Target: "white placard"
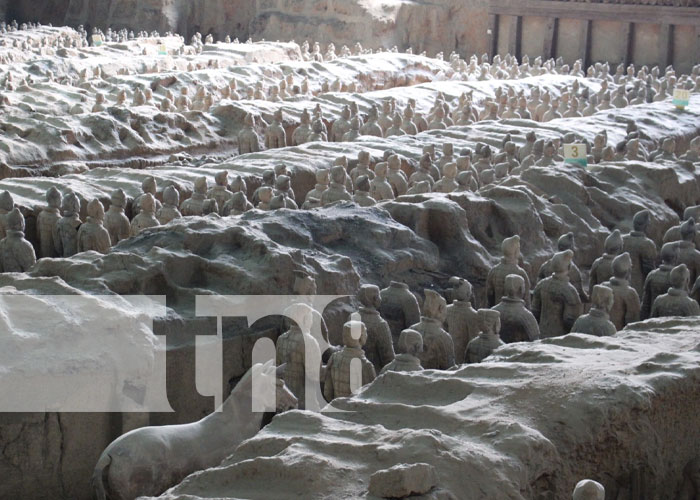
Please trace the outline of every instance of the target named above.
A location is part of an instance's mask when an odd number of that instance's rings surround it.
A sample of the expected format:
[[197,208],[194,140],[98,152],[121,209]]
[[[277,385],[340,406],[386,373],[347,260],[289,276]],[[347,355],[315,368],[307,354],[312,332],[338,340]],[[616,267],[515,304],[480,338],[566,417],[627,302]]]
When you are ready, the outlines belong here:
[[679,108],[684,108],[689,105],[690,95],[690,90],[676,88],[674,91],[672,104]]
[[582,166],[587,166],[587,149],[585,144],[581,143],[574,143],[572,144],[564,144],[564,157],[566,163],[573,163],[578,164]]

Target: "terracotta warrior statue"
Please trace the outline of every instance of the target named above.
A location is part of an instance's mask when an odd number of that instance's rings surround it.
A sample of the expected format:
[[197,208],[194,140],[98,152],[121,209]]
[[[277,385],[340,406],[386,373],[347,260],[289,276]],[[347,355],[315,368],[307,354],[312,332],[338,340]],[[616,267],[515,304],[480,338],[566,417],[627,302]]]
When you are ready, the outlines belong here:
[[221,211],[223,217],[240,215],[249,210],[254,208],[252,204],[247,199],[243,191],[236,191],[233,195],[226,203]]
[[616,327],[618,331],[623,329],[627,324],[638,321],[640,316],[640,302],[639,297],[635,289],[630,286],[628,279],[632,262],[629,253],[625,252],[616,257],[613,261],[613,276],[604,284],[612,289],[614,294],[614,303],[610,313],[610,319]]
[[256,207],[260,200],[259,201],[260,190],[265,187],[274,188],[276,179],[276,172],[272,169],[268,169],[263,172],[261,186],[256,189],[252,197],[252,202]]
[[657,297],[666,293],[671,286],[670,279],[670,272],[677,264],[678,249],[674,243],[667,243],[662,246],[660,254],[661,259],[661,263],[659,267],[648,274],[645,281],[641,304],[640,318],[643,320],[650,318],[651,308],[654,302]]
[[[583,288],[582,276],[580,270],[573,260],[572,260],[569,273],[570,283],[577,289],[581,301],[585,303],[588,302],[588,297]],[[575,252],[574,233],[570,232],[563,235],[558,239],[557,246],[559,252],[570,249]],[[544,279],[552,274],[551,267],[551,258],[541,266],[538,275],[538,281]]]
[[[313,298],[317,293],[317,287],[315,277],[303,270],[297,270],[293,272],[295,276],[292,293],[300,298],[300,301],[309,304],[309,300],[313,300]],[[328,329],[324,319],[321,313],[315,309],[311,309],[313,318],[311,332],[320,343],[321,339],[326,343],[330,342],[328,335]],[[320,337],[315,336],[320,332]]]
[[592,292],[592,288],[597,284],[601,284],[610,279],[613,275],[612,264],[614,258],[622,252],[623,246],[623,241],[620,231],[616,229],[607,237],[604,243],[604,254],[593,262],[590,273],[589,294]]
[[249,113],[247,113],[244,119],[244,126],[238,134],[238,140],[239,154],[244,154],[258,152],[260,151],[260,138],[255,128],[255,124],[253,116]]
[[374,179],[375,173],[371,170],[370,166],[371,158],[369,151],[365,150],[361,150],[358,154],[357,158],[358,158],[357,166],[350,171],[350,178],[354,186],[358,177],[363,175],[368,177],[370,181]]
[[379,309],[380,314],[387,322],[391,330],[395,351],[398,347],[398,340],[401,332],[420,321],[420,309],[416,298],[405,283],[395,281],[391,281],[390,285],[380,292],[381,303]]
[[341,111],[341,115],[338,119],[333,122],[331,130],[330,140],[333,142],[342,142],[344,135],[350,131],[350,119],[351,115],[349,107],[346,104]]
[[457,163],[448,163],[443,166],[443,176],[440,180],[436,182],[433,188],[433,192],[450,193],[459,190],[459,185],[456,179],[458,172]]
[[282,125],[283,121],[283,117],[282,110],[280,109],[273,114],[273,122],[266,128],[265,133],[264,141],[266,149],[282,148],[287,146],[286,131]]
[[60,210],[62,197],[58,189],[52,186],[46,193],[47,206],[43,207],[37,218],[37,232],[40,257],[54,257],[59,256],[58,251],[59,245],[55,238],[56,234],[56,226],[60,218]]
[[25,222],[24,217],[18,208],[13,208],[6,216],[6,221],[7,227],[5,236],[0,242],[0,272],[25,272],[31,269],[36,262],[36,258],[33,246],[24,238]]
[[339,201],[352,201],[352,197],[346,188],[347,173],[344,167],[340,165],[332,166],[330,173],[331,182],[329,188],[322,193],[321,200],[321,205],[327,205]]
[[686,264],[690,273],[690,282],[694,283],[700,274],[700,251],[696,250],[695,241],[697,231],[694,217],[689,217],[680,227],[681,240],[674,243],[678,252],[677,260],[679,264]]
[[530,308],[530,281],[527,272],[518,265],[520,254],[520,237],[516,235],[503,240],[502,247],[503,256],[500,263],[491,269],[487,277],[487,302],[489,307],[493,307],[504,295],[504,285],[505,279],[508,274],[516,274],[521,276],[525,283],[524,299],[526,307]]
[[103,205],[99,200],[94,199],[88,203],[87,210],[88,216],[86,222],[81,225],[78,231],[78,252],[93,251],[104,254],[108,252],[111,246],[111,239],[107,230],[103,225],[104,216],[105,214]]
[[306,385],[318,386],[322,358],[318,342],[310,333],[313,320],[312,308],[305,304],[299,303],[293,305],[286,309],[284,315],[288,319],[288,330],[277,338],[276,349],[276,359],[278,367],[286,363],[283,377],[285,384],[298,400],[299,408],[303,410],[306,406]]
[[274,196],[274,193],[272,188],[268,186],[262,186],[258,192],[259,194],[259,200],[255,208],[266,211],[271,210],[271,202]]
[[156,212],[155,217],[161,225],[164,225],[175,219],[182,217],[182,216],[178,208],[179,204],[179,192],[174,186],[170,185],[165,188],[163,192],[163,206]]
[[462,364],[466,361],[464,358],[467,346],[470,341],[478,335],[479,331],[479,320],[477,312],[472,306],[471,302],[472,296],[472,285],[468,280],[458,277],[451,277],[449,283],[452,287],[452,304],[448,305],[446,311],[446,319],[447,329],[453,341],[455,352],[455,356],[456,364]]
[[293,190],[291,187],[291,177],[286,174],[278,174],[276,178],[273,193],[275,196],[282,195],[290,200],[295,201],[295,195]]
[[138,196],[133,200],[131,208],[132,218],[139,214],[141,203],[141,199],[145,194],[149,193],[155,198],[156,202],[156,209],[159,209],[161,205],[157,198],[157,182],[154,176],[147,176],[142,182],[142,189],[143,193]]
[[[700,215],[700,206],[697,205],[688,207],[684,210],[682,223],[667,230],[663,238],[663,243],[678,241],[682,240],[681,229],[683,223],[692,217],[696,221]],[[700,231],[697,230],[697,226],[695,226],[696,231],[695,238],[695,244],[696,248],[700,248]]]
[[681,264],[672,269],[669,275],[670,286],[666,294],[661,295],[656,298],[652,306],[650,317],[653,318],[667,316],[677,316],[684,317],[700,315],[700,305],[693,299],[688,296],[689,274],[688,268],[685,264]]
[[497,333],[501,329],[500,320],[500,312],[489,309],[479,309],[478,312],[480,332],[478,336],[470,341],[468,345],[465,357],[467,363],[479,363],[491,354],[496,349],[504,344]]
[[82,223],[79,216],[81,205],[80,201],[75,193],[69,192],[63,197],[62,204],[62,211],[63,215],[56,225],[56,236],[57,250],[60,257],[69,257],[77,253],[77,236],[79,228]]
[[423,339],[421,334],[415,330],[407,329],[401,332],[398,342],[398,353],[393,361],[388,364],[382,369],[380,375],[388,371],[407,372],[423,370],[419,357],[423,350]]
[[400,196],[407,193],[408,187],[408,180],[405,173],[401,169],[401,161],[398,155],[393,154],[389,156],[387,161],[388,167],[387,180],[392,187],[395,197]]
[[[344,347],[339,351],[332,354],[326,366],[323,394],[326,400],[330,402],[337,397],[348,397],[358,392],[361,387],[373,381],[377,377],[373,364],[366,358],[362,347],[366,338],[366,327],[361,321],[351,321],[344,324],[342,336]],[[352,363],[355,359],[359,360],[360,371],[356,372],[352,369],[358,363]]]
[[14,206],[14,201],[12,195],[7,191],[2,191],[0,194],[0,240],[6,236],[7,224],[7,217],[9,213],[13,210]]
[[352,197],[355,203],[362,207],[366,207],[376,205],[376,200],[371,196],[370,192],[371,188],[371,184],[369,178],[363,175],[356,179],[356,184],[355,191]]
[[155,206],[155,200],[153,196],[149,194],[147,194],[140,198],[141,202],[141,209],[138,215],[132,219],[131,226],[130,235],[135,236],[142,232],[145,229],[152,227],[158,226],[159,222],[155,215],[156,211]]
[[204,203],[207,198],[206,196],[208,188],[206,177],[202,176],[196,178],[194,184],[194,191],[190,198],[185,200],[181,203],[180,210],[183,216],[199,216],[203,215],[203,209]]
[[224,207],[225,203],[234,195],[228,188],[229,183],[228,180],[228,171],[222,170],[215,174],[215,184],[207,193],[207,198],[216,200],[219,207]]
[[[111,193],[110,200],[110,206],[104,217],[104,226],[107,230],[110,236],[111,245],[116,245],[120,240],[127,239],[130,235],[130,222],[125,213],[124,207],[126,206],[126,195],[122,189],[118,188]],[[137,199],[141,198],[142,194]]]
[[391,331],[387,323],[381,316],[378,310],[381,304],[380,289],[374,285],[362,285],[358,293],[357,298],[361,305],[359,312],[362,323],[366,326],[367,334],[367,339],[363,347],[366,357],[374,366],[377,373],[395,358]]
[[301,122],[299,126],[295,129],[292,136],[291,146],[298,146],[304,143],[308,142],[308,139],[312,132],[311,129],[311,116],[305,108],[301,115]]
[[409,177],[409,187],[415,185],[420,182],[428,182],[431,189],[436,181],[432,174],[432,161],[429,153],[424,153],[420,160],[418,169]]
[[426,289],[422,314],[419,322],[410,327],[423,335],[424,351],[421,356],[421,365],[427,369],[440,369],[445,370],[453,367],[455,363],[454,345],[451,337],[442,327],[445,319],[446,309],[446,300],[433,290]]
[[370,181],[370,194],[376,201],[389,200],[394,200],[394,194],[393,189],[387,178],[388,168],[388,164],[384,162],[380,162],[375,167],[375,178]]
[[532,341],[539,339],[540,334],[539,330],[539,326],[534,316],[525,306],[523,298],[525,290],[525,283],[522,277],[516,274],[511,274],[506,276],[504,284],[504,295],[499,303],[491,309],[500,312],[500,330],[497,332],[504,343]]
[[314,188],[308,192],[305,198],[305,203],[312,199],[318,200],[320,204],[321,197],[324,191],[328,188],[330,181],[330,173],[329,169],[325,168],[321,168],[317,170],[315,175],[316,179],[316,184]]
[[655,243],[646,235],[646,231],[650,222],[651,214],[649,210],[643,210],[634,214],[633,221],[633,231],[623,237],[623,250],[629,253],[632,260],[632,264],[630,280],[631,285],[640,296],[643,291],[644,282],[648,274],[654,269],[657,258],[657,248]]
[[575,322],[571,331],[573,333],[581,333],[598,336],[611,336],[616,334],[617,330],[614,324],[610,321],[610,312],[613,306],[614,300],[613,290],[607,286],[601,285],[596,285],[593,289],[591,299],[591,308],[589,312],[579,317]]
[[541,339],[567,334],[582,311],[582,305],[577,291],[569,281],[569,268],[573,255],[573,251],[568,250],[558,253],[553,257],[551,266],[552,275],[539,282],[534,290],[531,310],[539,323]]

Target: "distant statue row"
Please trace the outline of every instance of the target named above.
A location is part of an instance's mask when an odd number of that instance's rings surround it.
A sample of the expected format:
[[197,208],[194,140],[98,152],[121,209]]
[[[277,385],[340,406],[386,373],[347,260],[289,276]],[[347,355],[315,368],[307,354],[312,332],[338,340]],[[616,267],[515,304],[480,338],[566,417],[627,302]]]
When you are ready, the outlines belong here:
[[555,0],[558,1],[570,1],[574,2],[597,3],[615,4],[634,5],[665,6],[682,7],[696,7],[700,6],[700,2],[697,0]]
[[[142,186],[143,192],[131,202],[132,221],[126,217],[127,196],[119,188],[111,194],[110,206],[106,213],[100,201],[94,200],[87,204],[87,218],[79,238],[81,203],[75,194],[68,192],[64,196],[55,188],[48,189],[46,196],[47,205],[39,212],[37,228],[38,257],[66,257],[85,250],[104,252],[121,240],[138,234],[146,228],[164,224],[182,216],[216,214],[223,216],[239,215],[255,207],[262,210],[299,209],[291,183],[291,174],[283,163],[263,173],[261,186],[256,189],[249,202],[247,182],[239,175],[229,182],[228,171],[221,170],[215,177],[215,184],[210,188],[205,177],[196,178],[191,196],[181,202],[181,191],[173,185],[162,190],[160,203],[155,177],[145,177]],[[337,158],[332,167],[317,170],[315,187],[307,193],[301,208],[310,209],[341,201],[352,201],[364,207],[401,196],[435,192],[475,191],[510,175],[519,175],[531,166],[551,166],[563,160],[563,145],[578,140],[571,134],[546,142],[529,131],[524,145],[518,149],[508,134],[503,138],[501,151],[494,153],[489,145],[477,143],[475,151],[464,149],[456,156],[452,143],[445,142],[439,156],[434,145],[425,146],[417,169],[409,176],[410,164],[390,150],[386,150],[383,159],[372,166],[372,158],[368,151],[359,151],[356,162],[350,162],[345,156]],[[588,145],[586,153],[590,163],[620,160],[700,162],[700,136],[691,140],[688,152],[679,158],[675,153],[675,140],[666,138],[656,151],[648,152],[640,142],[640,136],[634,123],[629,122],[627,136],[614,148],[607,145],[607,132],[596,134],[592,145]],[[0,209],[7,213],[15,207],[10,193],[3,193],[0,199]],[[634,276],[634,286],[641,297],[643,281],[640,276]],[[597,269],[595,264],[591,274],[593,284],[600,284],[605,280],[596,280]],[[107,231],[109,239],[98,228],[100,220]],[[654,301],[643,301],[649,311]],[[691,267],[693,284],[697,274]]]
[[[275,110],[271,125],[249,114],[244,118],[244,126],[238,135],[239,151],[243,154],[319,141],[342,142],[353,141],[361,136],[388,137],[402,135],[412,135],[429,130],[444,129],[455,126],[467,126],[482,120],[521,119],[548,121],[559,118],[572,118],[592,115],[599,111],[666,100],[677,87],[700,93],[700,78],[696,67],[691,76],[684,74],[678,82],[672,70],[660,79],[658,67],[650,71],[644,66],[635,77],[634,66],[628,67],[628,75],[623,74],[621,66],[613,77],[607,73],[607,65],[601,65],[600,71],[593,71],[602,82],[599,92],[591,92],[588,87],[582,87],[577,80],[562,90],[559,97],[552,97],[550,91],[534,87],[527,98],[522,90],[518,93],[511,87],[504,91],[498,86],[494,98],[486,97],[479,105],[474,101],[472,92],[462,94],[453,107],[442,93],[438,94],[430,112],[425,117],[416,110],[416,101],[409,99],[403,111],[397,110],[396,100],[388,99],[383,102],[381,113],[375,105],[371,105],[366,115],[361,114],[356,102],[343,107],[340,117],[333,121],[329,131],[319,103],[311,113],[304,109],[291,137],[287,137],[285,126],[289,126],[281,109]],[[611,148],[609,153],[601,150],[595,160],[615,159],[626,152]],[[256,121],[265,130],[262,136],[257,132]],[[612,96],[608,85],[618,85]]]

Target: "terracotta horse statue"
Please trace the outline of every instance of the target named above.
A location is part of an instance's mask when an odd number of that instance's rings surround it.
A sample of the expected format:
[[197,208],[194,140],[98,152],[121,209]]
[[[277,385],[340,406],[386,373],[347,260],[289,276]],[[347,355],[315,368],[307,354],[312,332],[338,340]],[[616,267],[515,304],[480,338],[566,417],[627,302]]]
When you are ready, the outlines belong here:
[[[141,496],[157,496],[180,482],[191,473],[215,466],[234,451],[243,441],[252,437],[260,430],[264,413],[253,411],[252,401],[254,389],[260,392],[261,382],[269,387],[276,387],[276,408],[278,412],[297,407],[297,400],[280,379],[274,365],[270,362],[263,365],[259,364],[250,369],[239,382],[221,406],[221,411],[213,413],[196,422],[181,425],[153,426],[136,429],[121,436],[111,443],[102,453],[95,467],[92,480],[96,500],[132,500]],[[256,372],[254,385],[252,373]]]

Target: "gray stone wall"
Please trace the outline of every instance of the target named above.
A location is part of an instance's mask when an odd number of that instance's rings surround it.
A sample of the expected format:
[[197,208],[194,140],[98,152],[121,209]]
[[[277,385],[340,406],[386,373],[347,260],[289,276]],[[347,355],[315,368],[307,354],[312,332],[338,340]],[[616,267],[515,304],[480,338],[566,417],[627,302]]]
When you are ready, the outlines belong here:
[[[176,31],[188,37],[198,31],[204,34],[212,33],[218,40],[226,36],[274,40],[308,40],[352,46],[358,41],[371,48],[399,46],[400,51],[412,46],[414,51],[434,54],[441,51],[446,55],[455,50],[464,56],[489,52],[494,34],[490,33],[490,14],[495,14],[494,5],[504,5],[520,11],[513,13],[521,18],[519,55],[546,56],[548,15],[559,18],[551,55],[562,56],[568,64],[581,57],[584,9],[590,11],[592,22],[588,61],[632,62],[638,65],[673,64],[679,71],[689,71],[698,61],[698,31],[693,20],[671,26],[670,35],[664,35],[659,21],[669,13],[684,11],[681,20],[696,12],[700,0],[666,0],[663,6],[650,7],[651,0],[620,1],[615,3],[635,3],[641,6],[635,9],[624,8],[619,15],[608,19],[595,19],[601,10],[622,9],[613,4],[529,0],[522,3],[505,0],[447,0],[398,2],[386,5],[379,1],[375,4],[353,0],[15,0],[8,4],[7,16],[22,21],[40,21],[44,23],[95,26],[141,30]],[[499,15],[493,30],[498,32],[493,52],[503,54],[513,50],[512,15]],[[659,13],[644,22],[634,21],[630,43],[625,38],[626,13],[634,17],[649,9]],[[670,59],[660,54],[662,45],[670,36],[673,48]],[[530,4],[538,4],[538,12],[531,11]],[[5,1],[0,0],[0,12]],[[562,5],[569,7],[562,13]],[[631,53],[625,53],[629,44]]]

